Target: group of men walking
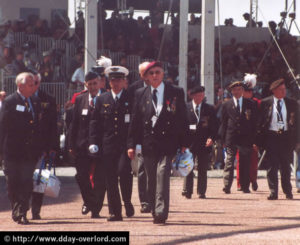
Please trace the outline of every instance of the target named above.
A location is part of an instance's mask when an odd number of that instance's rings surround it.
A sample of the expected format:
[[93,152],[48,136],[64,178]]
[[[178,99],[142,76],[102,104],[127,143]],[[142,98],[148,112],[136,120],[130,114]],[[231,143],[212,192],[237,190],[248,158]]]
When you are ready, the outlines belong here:
[[[254,149],[265,149],[268,161],[268,182],[270,190],[269,200],[278,199],[278,180],[277,173],[280,169],[282,187],[287,199],[293,198],[290,180],[290,167],[292,152],[299,141],[297,135],[299,128],[299,116],[296,102],[287,98],[284,80],[277,80],[270,85],[273,95],[262,100],[260,106],[251,98],[243,98],[244,88],[249,89],[243,82],[233,82],[229,87],[233,97],[223,104],[220,125],[217,119],[214,107],[205,102],[205,88],[201,86],[193,87],[190,92],[191,101],[186,104],[183,89],[164,81],[164,71],[160,61],[143,62],[139,67],[141,79],[126,89],[126,77],[129,72],[125,67],[113,66],[103,57],[103,64],[85,75],[85,91],[76,94],[71,113],[71,123],[68,130],[69,152],[75,157],[76,179],[83,199],[82,214],[91,213],[91,218],[99,218],[106,192],[107,194],[109,213],[108,221],[123,221],[121,196],[127,217],[132,217],[135,211],[131,201],[133,178],[131,166],[131,160],[138,156],[138,188],[141,207],[140,213],[152,213],[154,224],[164,224],[168,218],[169,208],[171,163],[178,150],[183,152],[189,147],[197,164],[198,176],[197,192],[200,198],[206,198],[207,180],[207,173],[212,145],[216,139],[221,139],[227,154],[224,170],[224,186],[223,190],[226,194],[230,193],[233,180],[234,162],[238,152],[239,158],[239,179],[241,190],[245,193],[250,193],[250,177],[251,155]],[[9,198],[12,205],[12,217],[14,221],[24,224],[28,223],[26,215],[29,208],[29,198],[33,196],[33,215],[33,219],[41,219],[39,214],[43,195],[32,195],[32,176],[37,160],[42,154],[46,155],[57,150],[57,128],[48,124],[57,118],[50,113],[53,104],[49,98],[44,103],[42,98],[36,101],[35,93],[38,79],[30,73],[21,73],[16,80],[18,91],[4,100],[0,113],[0,153],[4,160],[4,169],[7,180]],[[185,178],[182,194],[188,198],[192,197],[194,175],[193,171]],[[105,91],[105,76],[109,80],[110,91]],[[51,136],[51,143],[43,144]],[[43,93],[38,91],[37,96]]]

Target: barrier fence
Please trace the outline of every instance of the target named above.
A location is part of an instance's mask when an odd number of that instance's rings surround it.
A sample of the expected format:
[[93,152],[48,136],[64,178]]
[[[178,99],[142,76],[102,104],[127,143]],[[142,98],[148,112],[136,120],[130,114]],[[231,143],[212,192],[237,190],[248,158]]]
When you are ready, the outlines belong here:
[[[44,83],[42,82],[40,86],[41,89],[51,95],[56,99],[56,103],[61,106],[62,106],[69,100],[70,100],[73,94],[82,90],[82,88],[69,88],[68,85],[62,82],[50,83]],[[0,77],[1,81],[0,85],[0,89],[5,91],[7,95],[9,95],[15,92],[17,88],[15,82],[16,76],[5,76],[5,75],[1,69],[0,72]]]

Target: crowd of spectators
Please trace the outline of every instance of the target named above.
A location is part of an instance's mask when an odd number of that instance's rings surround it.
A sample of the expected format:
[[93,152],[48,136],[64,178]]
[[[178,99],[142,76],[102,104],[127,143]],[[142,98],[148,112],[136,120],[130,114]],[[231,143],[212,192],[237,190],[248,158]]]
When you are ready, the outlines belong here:
[[[100,13],[98,18],[99,36],[98,48],[109,50],[113,52],[122,52],[125,56],[122,60],[122,65],[126,66],[126,55],[136,55],[144,59],[160,59],[168,64],[167,79],[176,83],[178,79],[179,43],[179,15],[171,13],[171,37],[165,38],[163,43],[163,12],[158,7],[150,16],[134,18],[132,10],[125,14],[115,10],[108,18],[105,9]],[[259,82],[268,84],[280,77],[285,76],[287,68],[279,51],[273,40],[251,43],[239,43],[233,38],[229,44],[222,47],[221,53],[219,49],[218,38],[215,43],[215,81],[220,84],[221,78],[220,72],[222,67],[222,83],[225,87],[233,79],[242,79],[245,73],[257,73]],[[23,32],[29,34],[36,34],[42,37],[50,37],[72,41],[76,40],[78,44],[78,51],[71,61],[65,77],[70,81],[73,73],[83,64],[84,26],[84,17],[82,12],[78,10],[74,36],[69,37],[69,19],[57,18],[49,28],[47,21],[39,19],[24,21],[8,21],[0,30],[0,69],[10,63],[12,75],[23,71],[28,66],[33,65],[40,68],[46,57],[41,54],[43,61],[35,57],[25,60],[29,56],[24,49],[14,49],[13,32]],[[296,37],[292,36],[282,27],[271,21],[270,28],[276,37],[283,52],[291,67],[295,68],[297,64],[297,51],[298,47]],[[193,39],[189,41],[188,50],[188,83],[190,87],[199,82],[200,52],[200,40]],[[191,13],[189,23],[191,25],[201,25],[201,18]],[[244,13],[244,17],[247,22],[246,26],[257,25],[254,21],[250,21],[248,15]],[[234,27],[233,18],[225,19],[225,25]],[[49,65],[50,71],[45,72],[50,79],[54,69]],[[220,64],[220,52],[222,65]],[[103,26],[103,31],[99,29]]]

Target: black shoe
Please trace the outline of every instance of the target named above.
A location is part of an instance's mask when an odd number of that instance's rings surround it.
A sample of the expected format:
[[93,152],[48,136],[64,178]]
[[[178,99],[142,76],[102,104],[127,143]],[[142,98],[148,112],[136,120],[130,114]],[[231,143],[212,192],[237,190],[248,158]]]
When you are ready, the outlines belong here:
[[149,205],[147,204],[142,204],[142,206],[140,210],[141,213],[151,213],[151,209]]
[[83,215],[87,215],[90,211],[90,210],[84,203],[82,206],[82,213]]
[[258,185],[256,181],[252,183],[252,189],[253,191],[257,191],[258,187]]
[[249,189],[243,189],[243,193],[251,193]]
[[107,221],[122,221],[123,219],[121,215],[115,216],[117,215],[109,215],[111,216],[107,218]]
[[266,199],[271,200],[277,200],[278,198],[278,196],[276,194],[272,193],[268,196],[268,198]]
[[191,199],[192,195],[192,193],[184,192],[182,192],[182,196],[185,196],[187,200],[188,199]]
[[223,190],[224,193],[226,194],[230,194],[231,193],[230,189],[224,187]]
[[22,215],[18,221],[18,224],[26,225],[29,224],[29,221],[25,215],[23,217]]
[[199,197],[201,199],[205,199],[206,197],[206,195],[204,194],[200,194]]
[[292,193],[288,193],[287,195],[286,193],[286,199],[292,200],[293,198],[293,194]]
[[101,218],[98,212],[92,212],[91,217],[93,219],[97,219]]
[[41,218],[40,214],[32,214],[32,220],[41,220]]
[[153,222],[153,224],[165,224],[166,223],[166,219],[165,219],[155,216]]
[[132,217],[134,214],[134,208],[131,202],[128,202],[124,203],[124,204],[126,212],[126,216],[128,217]]

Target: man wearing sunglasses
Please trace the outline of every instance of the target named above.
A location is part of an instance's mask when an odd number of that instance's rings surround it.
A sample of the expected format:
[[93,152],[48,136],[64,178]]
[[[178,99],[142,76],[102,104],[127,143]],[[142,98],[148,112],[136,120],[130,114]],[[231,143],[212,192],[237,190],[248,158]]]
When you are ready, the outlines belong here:
[[160,62],[154,61],[149,64],[145,70],[144,74],[146,74],[151,86],[138,89],[135,94],[132,118],[129,129],[129,133],[127,145],[128,149],[128,156],[132,159],[134,158],[136,145],[141,143],[147,178],[148,195],[153,217],[153,224],[164,224],[168,218],[169,206],[170,178],[171,162],[178,149],[184,151],[188,144],[188,130],[187,113],[184,98],[184,91],[179,87],[163,82],[164,76],[164,71]]

